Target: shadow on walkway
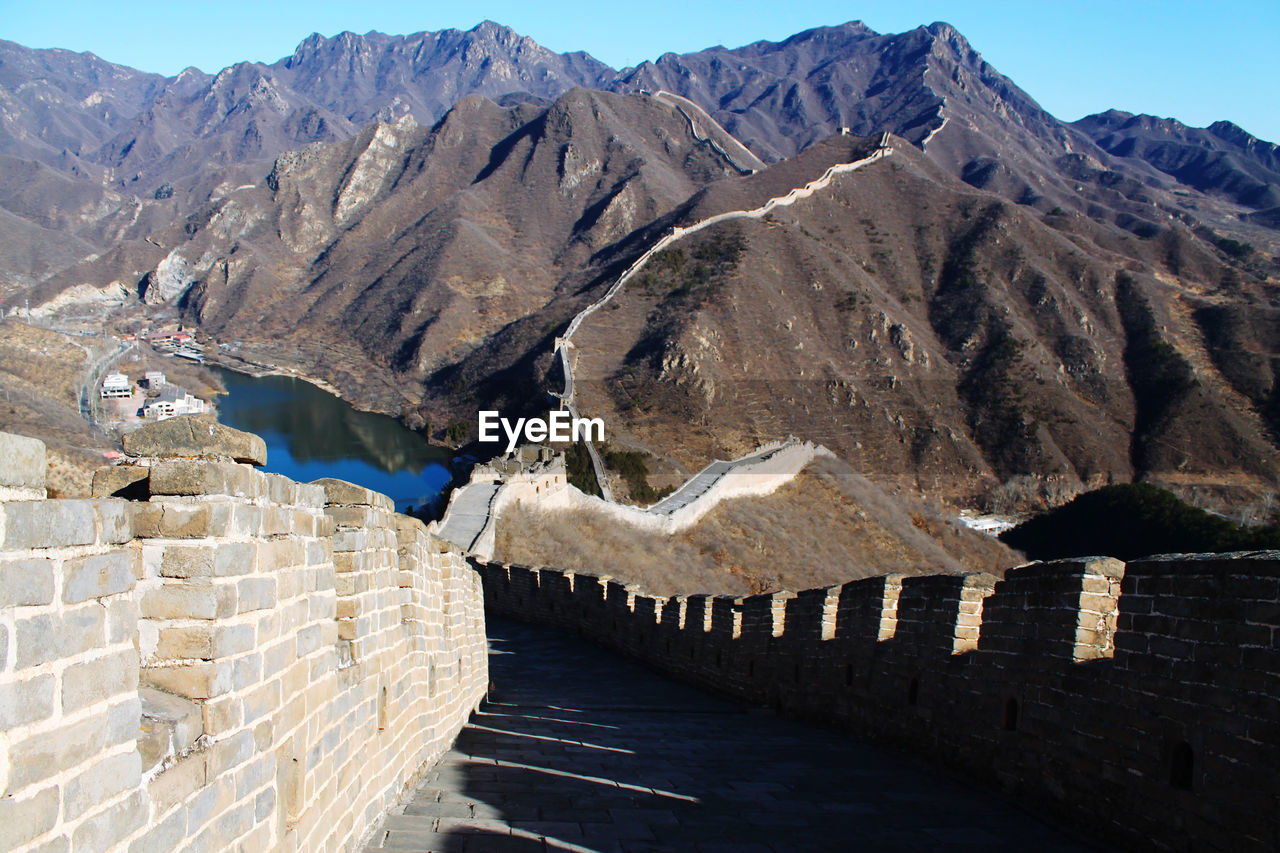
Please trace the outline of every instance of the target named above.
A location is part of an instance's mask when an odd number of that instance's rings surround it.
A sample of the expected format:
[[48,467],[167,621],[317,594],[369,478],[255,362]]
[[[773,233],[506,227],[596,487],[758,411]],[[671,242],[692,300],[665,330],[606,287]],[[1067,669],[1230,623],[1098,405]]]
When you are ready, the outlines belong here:
[[780,853],[784,851],[1035,850],[1039,853],[1093,849],[1064,831],[1031,816],[999,794],[837,732],[790,721],[714,697],[666,679],[612,653],[548,630],[495,619],[489,622],[492,693],[463,731],[454,749],[427,776],[402,814],[390,814],[367,850],[436,851],[443,853],[533,853],[537,851],[695,851],[699,853]]

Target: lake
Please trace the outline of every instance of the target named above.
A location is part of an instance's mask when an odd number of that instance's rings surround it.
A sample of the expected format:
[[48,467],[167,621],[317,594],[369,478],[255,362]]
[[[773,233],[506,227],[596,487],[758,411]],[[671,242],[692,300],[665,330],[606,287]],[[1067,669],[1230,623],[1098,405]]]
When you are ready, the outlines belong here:
[[267,442],[268,460],[262,470],[278,473],[303,483],[326,477],[349,481],[392,497],[398,511],[430,504],[439,496],[450,479],[450,451],[429,445],[421,436],[386,415],[357,411],[350,404],[303,380],[282,376],[253,377],[220,368],[213,368],[229,392],[217,401],[219,420],[229,426],[259,435]]

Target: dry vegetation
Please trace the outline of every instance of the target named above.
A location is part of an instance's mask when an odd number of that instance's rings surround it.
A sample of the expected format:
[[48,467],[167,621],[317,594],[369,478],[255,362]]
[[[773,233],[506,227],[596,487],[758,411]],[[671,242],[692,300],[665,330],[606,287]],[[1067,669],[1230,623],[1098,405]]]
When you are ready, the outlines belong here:
[[10,320],[0,322],[0,431],[41,438],[49,450],[48,490],[51,497],[72,497],[88,495],[92,469],[101,463],[100,453],[115,444],[108,437],[92,429],[80,416],[78,400],[79,386],[91,353],[98,355],[93,339],[81,339]]
[[743,594],[784,589],[799,590],[892,572],[917,574],[977,570],[999,572],[1020,562],[1017,554],[992,538],[965,529],[918,500],[890,495],[839,461],[822,458],[806,468],[796,480],[769,496],[726,501],[689,531],[669,537],[632,528],[590,511],[551,514],[520,506],[501,516],[495,558],[505,561],[557,567],[613,576],[656,594],[704,593]]

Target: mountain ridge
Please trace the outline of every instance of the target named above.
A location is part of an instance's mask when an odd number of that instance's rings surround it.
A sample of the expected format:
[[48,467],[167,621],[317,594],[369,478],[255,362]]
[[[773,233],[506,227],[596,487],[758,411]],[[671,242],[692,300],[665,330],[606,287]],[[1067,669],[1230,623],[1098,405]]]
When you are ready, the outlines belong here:
[[[11,312],[29,299],[38,318],[104,317],[126,329],[158,317],[179,318],[219,341],[241,343],[238,354],[321,377],[361,406],[388,412],[453,442],[479,407],[536,415],[563,384],[551,345],[568,321],[670,229],[786,194],[888,134],[900,154],[795,206],[690,243],[592,317],[577,355],[588,368],[584,404],[619,425],[621,445],[651,452],[659,479],[791,433],[824,441],[897,489],[926,489],[967,504],[1033,505],[1108,481],[1150,477],[1231,504],[1278,488],[1280,326],[1273,292],[1280,238],[1268,225],[1273,149],[1225,122],[1204,130],[1113,112],[1069,125],[1053,117],[943,22],[885,36],[853,22],[741,47],[674,54],[617,73],[586,55],[555,54],[499,24],[410,36],[309,36],[288,58],[157,80],[120,73],[122,87],[151,92],[130,117],[108,112],[76,123],[87,89],[43,105],[77,138],[103,137],[70,153],[25,142],[53,162],[0,152],[0,213],[16,226],[0,234],[0,307]],[[725,157],[736,136],[767,161],[744,169]],[[66,234],[56,254],[39,245]]]

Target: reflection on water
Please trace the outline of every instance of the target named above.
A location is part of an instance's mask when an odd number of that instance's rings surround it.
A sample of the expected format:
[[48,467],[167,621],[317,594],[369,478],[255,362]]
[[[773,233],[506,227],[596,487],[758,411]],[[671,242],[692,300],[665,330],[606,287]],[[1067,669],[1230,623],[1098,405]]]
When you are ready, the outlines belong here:
[[230,426],[262,436],[268,447],[268,461],[263,470],[280,473],[302,483],[329,476],[349,481],[391,496],[399,510],[431,503],[449,482],[449,452],[429,445],[422,437],[385,415],[356,411],[346,402],[302,380],[279,376],[252,377],[218,368],[218,373],[229,393],[218,401],[219,419]]

